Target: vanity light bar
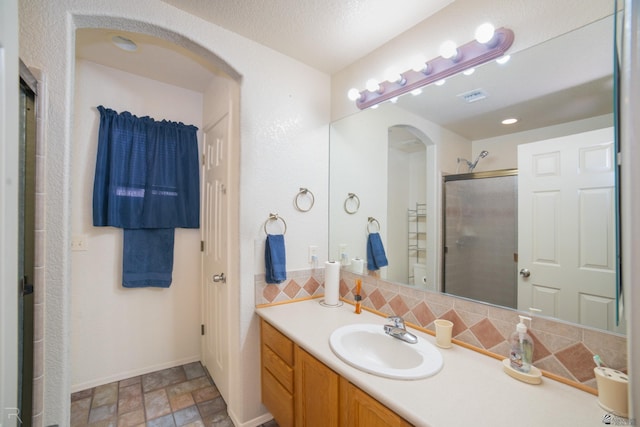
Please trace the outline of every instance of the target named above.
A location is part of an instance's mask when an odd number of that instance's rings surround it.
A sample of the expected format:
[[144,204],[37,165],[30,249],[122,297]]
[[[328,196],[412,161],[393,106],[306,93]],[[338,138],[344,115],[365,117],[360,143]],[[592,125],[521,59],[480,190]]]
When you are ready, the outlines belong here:
[[427,62],[424,71],[416,71],[411,69],[402,73],[402,79],[396,82],[385,81],[380,83],[376,91],[366,90],[360,91],[360,96],[355,101],[358,108],[362,110],[398,96],[420,88],[429,84],[446,78],[468,69],[475,67],[501,56],[507,51],[514,41],[514,34],[512,30],[504,28],[496,29],[493,39],[486,43],[481,43],[475,40],[458,47],[457,56],[447,59],[440,56]]

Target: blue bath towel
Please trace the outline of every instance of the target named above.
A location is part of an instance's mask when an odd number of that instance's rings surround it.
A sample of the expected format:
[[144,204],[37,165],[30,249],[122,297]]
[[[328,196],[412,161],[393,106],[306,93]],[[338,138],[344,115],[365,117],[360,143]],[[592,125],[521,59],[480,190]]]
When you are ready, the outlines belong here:
[[174,239],[175,231],[172,227],[167,229],[124,229],[123,254],[123,287],[129,288],[152,287],[168,288],[172,281]]
[[286,261],[284,241],[284,235],[274,235],[268,234],[266,239],[265,258],[266,283],[271,284],[279,284],[286,280]]
[[169,287],[172,279],[174,228],[199,228],[200,199],[199,188],[199,164],[197,127],[164,120],[157,121],[147,116],[138,117],[126,111],[121,113],[99,105],[100,121],[93,194],[93,226],[112,226],[124,229],[123,260],[123,287]]
[[388,261],[386,257],[385,251],[379,233],[371,233],[368,235],[367,246],[367,270],[372,271],[379,270],[380,268],[388,265]]

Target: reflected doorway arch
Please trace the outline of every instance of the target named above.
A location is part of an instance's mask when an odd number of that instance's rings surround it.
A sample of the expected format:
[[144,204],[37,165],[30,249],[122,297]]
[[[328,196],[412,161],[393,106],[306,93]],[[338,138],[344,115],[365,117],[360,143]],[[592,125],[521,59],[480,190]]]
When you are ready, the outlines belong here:
[[399,124],[388,127],[388,143],[387,212],[389,225],[388,236],[388,247],[389,267],[387,273],[387,279],[394,282],[406,283],[417,288],[434,290],[438,288],[438,268],[437,187],[436,147],[433,141],[421,130],[411,125]]

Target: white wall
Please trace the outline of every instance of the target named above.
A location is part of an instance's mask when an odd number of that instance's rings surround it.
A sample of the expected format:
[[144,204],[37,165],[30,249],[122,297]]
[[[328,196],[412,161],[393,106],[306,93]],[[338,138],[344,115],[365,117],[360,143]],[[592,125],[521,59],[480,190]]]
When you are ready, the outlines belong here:
[[18,36],[17,19],[18,13],[16,0],[1,1],[0,5],[0,283],[0,325],[0,379],[0,426],[16,426],[16,418],[8,418],[9,412],[6,408],[15,408],[17,404],[17,370],[18,362],[17,345],[18,317],[17,308],[18,297],[17,292],[18,260],[16,248],[18,247],[18,214],[16,209],[18,194],[18,133],[19,126],[18,85],[19,81],[18,64]]
[[[42,69],[49,82],[47,94],[48,119],[44,130],[47,143],[47,186],[57,191],[47,193],[46,230],[47,282],[45,329],[45,424],[68,425],[71,370],[70,340],[71,306],[84,303],[71,299],[71,193],[72,172],[71,165],[74,65],[74,31],[76,26],[112,28],[160,36],[197,50],[224,64],[230,75],[241,76],[240,125],[241,160],[240,228],[239,243],[240,277],[238,284],[240,318],[230,320],[238,325],[239,331],[231,345],[233,354],[239,354],[233,377],[233,401],[229,402],[229,412],[237,425],[248,425],[266,413],[259,396],[259,344],[258,325],[254,311],[254,276],[260,263],[255,260],[256,248],[264,242],[263,224],[270,212],[279,212],[287,221],[287,267],[292,270],[306,268],[306,247],[310,244],[318,245],[321,253],[326,253],[327,217],[327,171],[330,82],[329,76],[244,38],[156,0],[93,2],[82,0],[61,0],[54,2],[24,0],[19,3],[20,19],[21,54],[27,64]],[[307,187],[316,194],[316,204],[309,213],[298,213],[293,206],[293,199],[301,185]]]
[[72,236],[83,236],[89,250],[72,252],[71,260],[72,308],[71,324],[72,328],[72,390],[76,391],[167,367],[198,360],[200,352],[200,313],[199,306],[200,284],[200,231],[196,229],[176,229],[175,236],[173,281],[169,289],[150,288],[128,289],[122,287],[122,230],[114,227],[93,227],[92,222],[92,196],[100,115],[95,106],[102,105],[120,112],[127,111],[140,117],[149,116],[158,120],[170,120],[202,127],[202,94],[137,76],[81,59],[76,61],[75,78],[75,104],[72,175]]

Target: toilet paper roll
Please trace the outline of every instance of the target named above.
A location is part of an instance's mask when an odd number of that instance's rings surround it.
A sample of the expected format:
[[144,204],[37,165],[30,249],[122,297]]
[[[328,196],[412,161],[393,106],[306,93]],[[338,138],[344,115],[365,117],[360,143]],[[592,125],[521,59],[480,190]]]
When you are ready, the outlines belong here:
[[355,258],[351,260],[351,270],[353,273],[360,274],[364,274],[364,259]]
[[325,289],[324,300],[324,305],[331,306],[335,306],[339,305],[339,288],[340,268],[341,266],[339,262],[333,261],[327,261],[325,264],[325,281],[324,285]]

